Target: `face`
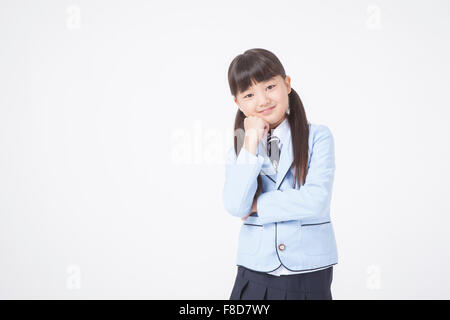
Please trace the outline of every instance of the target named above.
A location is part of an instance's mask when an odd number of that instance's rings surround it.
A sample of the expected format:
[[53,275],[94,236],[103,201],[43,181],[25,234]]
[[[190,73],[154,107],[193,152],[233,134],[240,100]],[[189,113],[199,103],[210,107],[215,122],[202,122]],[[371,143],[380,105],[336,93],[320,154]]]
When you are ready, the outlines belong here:
[[288,94],[291,92],[290,79],[289,75],[284,79],[278,75],[277,76],[264,82],[254,83],[246,91],[240,92],[234,97],[234,101],[245,115],[247,117],[252,115],[261,117],[270,124],[271,128],[275,127],[285,119],[289,99]]

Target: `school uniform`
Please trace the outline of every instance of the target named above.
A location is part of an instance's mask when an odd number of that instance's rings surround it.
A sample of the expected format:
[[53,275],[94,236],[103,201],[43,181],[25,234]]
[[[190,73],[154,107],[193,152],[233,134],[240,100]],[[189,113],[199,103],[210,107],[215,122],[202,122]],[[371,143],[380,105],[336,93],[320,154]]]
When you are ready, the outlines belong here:
[[[331,132],[326,126],[309,123],[309,147],[308,170],[305,184],[293,188],[294,168],[289,169],[293,161],[293,154],[290,127],[287,117],[283,122],[261,139],[255,156],[242,147],[237,157],[233,147],[227,151],[225,181],[223,192],[223,200],[226,211],[236,217],[245,217],[250,211],[257,186],[257,177],[261,175],[262,185],[262,192],[257,200],[257,213],[253,214],[243,221],[240,230],[236,262],[238,271],[230,299],[331,299],[331,286],[333,266],[338,263],[337,247],[332,222],[330,216],[330,206],[335,167],[334,142]],[[279,156],[268,155],[271,143],[266,142],[274,136]]]

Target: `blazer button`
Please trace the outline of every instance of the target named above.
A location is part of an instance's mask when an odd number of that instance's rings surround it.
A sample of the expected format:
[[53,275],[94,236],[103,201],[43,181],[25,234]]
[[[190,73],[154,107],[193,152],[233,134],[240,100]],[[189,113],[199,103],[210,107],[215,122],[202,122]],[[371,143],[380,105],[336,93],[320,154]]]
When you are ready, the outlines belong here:
[[278,246],[279,250],[284,250],[285,249],[285,245],[283,244],[281,244]]

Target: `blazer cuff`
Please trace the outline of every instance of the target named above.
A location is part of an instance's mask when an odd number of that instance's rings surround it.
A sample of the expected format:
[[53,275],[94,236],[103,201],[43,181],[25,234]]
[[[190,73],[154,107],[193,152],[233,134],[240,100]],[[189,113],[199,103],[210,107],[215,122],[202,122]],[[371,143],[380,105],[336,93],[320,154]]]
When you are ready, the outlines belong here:
[[262,165],[264,162],[264,157],[259,154],[254,155],[246,149],[242,147],[236,160],[236,164],[240,164],[238,165],[244,164],[253,165],[258,163],[258,164]]

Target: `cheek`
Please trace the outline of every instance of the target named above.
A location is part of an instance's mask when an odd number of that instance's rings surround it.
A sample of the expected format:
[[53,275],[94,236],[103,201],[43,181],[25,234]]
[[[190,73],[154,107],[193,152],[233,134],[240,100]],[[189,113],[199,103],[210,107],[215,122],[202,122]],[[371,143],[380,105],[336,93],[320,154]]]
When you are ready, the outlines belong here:
[[241,111],[243,112],[246,117],[248,117],[248,116],[253,114],[257,111],[254,110],[254,108],[247,106],[243,106],[245,107],[241,107]]
[[279,103],[283,102],[285,100],[285,96],[286,96],[283,92],[279,91],[277,91],[272,97],[272,99],[277,101]]
[[289,99],[287,95],[283,93],[279,93],[281,94],[277,95],[276,100],[279,105],[279,106],[284,107],[286,107],[288,103]]
[[243,109],[243,111],[245,111],[244,113],[248,115],[250,115],[258,112],[256,110],[257,108],[253,106],[245,106]]

